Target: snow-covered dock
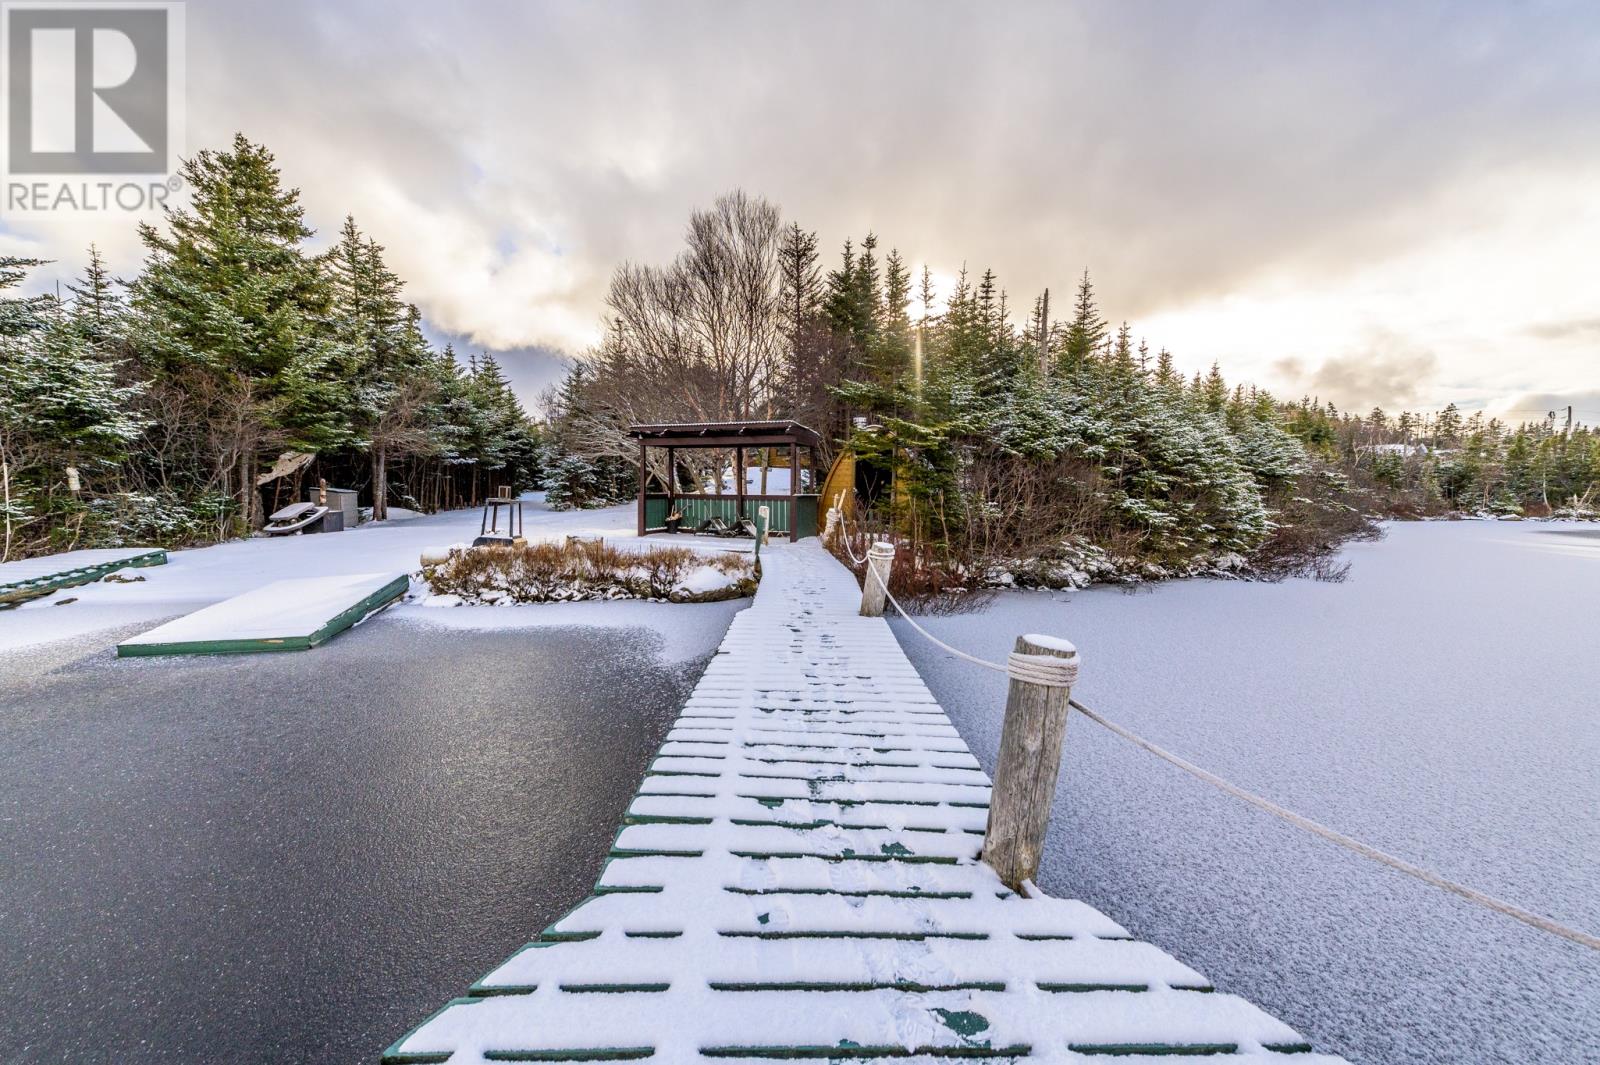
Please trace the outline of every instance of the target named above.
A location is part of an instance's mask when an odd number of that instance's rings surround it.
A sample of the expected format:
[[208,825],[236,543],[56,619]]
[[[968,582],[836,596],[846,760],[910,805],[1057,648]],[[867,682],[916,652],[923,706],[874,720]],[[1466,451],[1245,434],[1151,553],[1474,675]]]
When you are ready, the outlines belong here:
[[205,654],[233,654],[305,650],[317,646],[405,595],[410,579],[402,572],[290,579],[275,581],[127,639],[117,646],[118,657]]
[[644,781],[592,896],[470,989],[389,1048],[389,1063],[581,1060],[966,1059],[1085,1062],[1113,1055],[1125,1060],[1331,1063],[1294,1031],[1238,997],[1216,992],[1203,976],[1079,901],[1018,897],[979,861],[990,783],[881,620],[857,617],[860,592],[849,572],[809,541],[763,553],[764,579],[753,605],[737,617]]
[[120,569],[161,565],[168,561],[164,550],[148,548],[123,548],[119,549],[87,549],[0,563],[0,603],[39,596],[64,588],[92,582]]

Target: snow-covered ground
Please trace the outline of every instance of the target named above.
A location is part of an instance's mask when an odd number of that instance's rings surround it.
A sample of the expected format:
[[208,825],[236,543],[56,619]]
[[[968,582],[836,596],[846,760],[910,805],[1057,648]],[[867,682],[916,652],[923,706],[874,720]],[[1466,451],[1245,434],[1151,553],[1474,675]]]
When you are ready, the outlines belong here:
[[[65,590],[0,614],[0,651],[183,615],[278,580],[306,577],[417,571],[423,549],[470,541],[479,532],[481,512],[473,508],[426,516],[412,514],[334,534],[257,538],[170,553],[167,565],[129,571],[130,583],[102,582]],[[534,625],[628,624],[643,615],[603,603],[590,610],[575,610],[576,603],[524,608],[529,614],[486,607],[464,607],[446,611],[407,605],[395,608],[383,617],[417,618],[458,627],[504,627]],[[528,496],[524,505],[528,540],[559,539],[569,535],[602,536],[610,543],[635,543],[635,509],[631,504],[599,510],[558,512],[546,508],[541,493]],[[657,536],[648,541],[711,551],[728,549],[728,542],[701,538]]]
[[[766,481],[764,489],[762,483],[762,467],[745,468],[746,494],[761,494],[786,495],[790,490],[790,470],[785,467],[780,468],[770,467],[766,469]],[[730,494],[735,490],[736,472],[731,467],[723,472],[723,491]],[[802,490],[810,490],[811,471],[801,470]],[[708,479],[705,491],[712,491],[712,482]]]
[[[1079,699],[1164,746],[1282,804],[1443,874],[1594,933],[1600,927],[1600,528],[1574,525],[1440,522],[1391,525],[1385,541],[1348,547],[1353,568],[1346,583],[1184,581],[1128,592],[1107,587],[1076,593],[1007,593],[974,614],[919,619],[940,638],[993,660],[1022,632],[1053,633],[1075,641],[1084,659]],[[1590,1063],[1600,1061],[1600,955],[1483,910],[1313,838],[1200,784],[1076,715],[1070,724],[1041,885],[1053,894],[1080,898],[1308,1034],[1320,1046],[1361,1063]],[[895,621],[901,642],[986,769],[994,769],[1005,679],[949,657]]]

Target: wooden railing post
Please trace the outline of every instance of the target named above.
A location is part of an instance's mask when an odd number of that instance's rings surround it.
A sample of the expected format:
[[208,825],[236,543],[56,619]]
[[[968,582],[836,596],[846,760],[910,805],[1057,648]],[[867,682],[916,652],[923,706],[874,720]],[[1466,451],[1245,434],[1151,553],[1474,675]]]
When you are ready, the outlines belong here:
[[1020,892],[1023,882],[1036,877],[1056,786],[1072,685],[1077,677],[1078,655],[1071,642],[1047,636],[1020,635],[1008,662],[1009,690],[982,854],[1007,886]]
[[884,610],[887,584],[889,580],[896,548],[889,541],[877,541],[870,545],[867,552],[867,573],[864,579],[860,615],[866,617],[882,617]]
[[835,540],[840,520],[839,512],[837,507],[831,507],[827,510],[823,534],[823,544],[832,551],[835,545]]

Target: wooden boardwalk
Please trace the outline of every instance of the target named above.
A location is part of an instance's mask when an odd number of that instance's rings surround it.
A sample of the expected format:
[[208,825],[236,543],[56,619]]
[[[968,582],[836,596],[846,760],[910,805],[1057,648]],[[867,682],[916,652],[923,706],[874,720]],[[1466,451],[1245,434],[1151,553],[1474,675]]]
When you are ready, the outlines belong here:
[[764,579],[753,606],[739,614],[643,782],[592,897],[388,1050],[390,1063],[652,1059],[664,1062],[984,1058],[1035,1062],[1160,1061],[1327,1063],[1297,1033],[1241,999],[1214,991],[1202,976],[1079,901],[1016,897],[979,859],[990,783],[881,620],[856,617],[860,591],[851,575],[813,540],[763,553]]

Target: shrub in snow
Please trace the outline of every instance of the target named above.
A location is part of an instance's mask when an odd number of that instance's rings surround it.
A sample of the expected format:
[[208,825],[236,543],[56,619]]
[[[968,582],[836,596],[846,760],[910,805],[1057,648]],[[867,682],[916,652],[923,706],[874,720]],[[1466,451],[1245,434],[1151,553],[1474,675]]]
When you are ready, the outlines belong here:
[[554,510],[585,509],[612,505],[633,498],[634,467],[610,458],[587,459],[574,455],[551,452],[545,456],[546,467],[543,481],[547,504]]
[[756,581],[753,561],[747,556],[728,554],[704,555],[683,547],[655,547],[638,550],[623,550],[594,541],[450,550],[443,560],[424,564],[420,575],[434,597],[455,596],[463,602],[500,604],[613,599],[646,599],[679,602],[707,602],[748,596],[754,593]]

